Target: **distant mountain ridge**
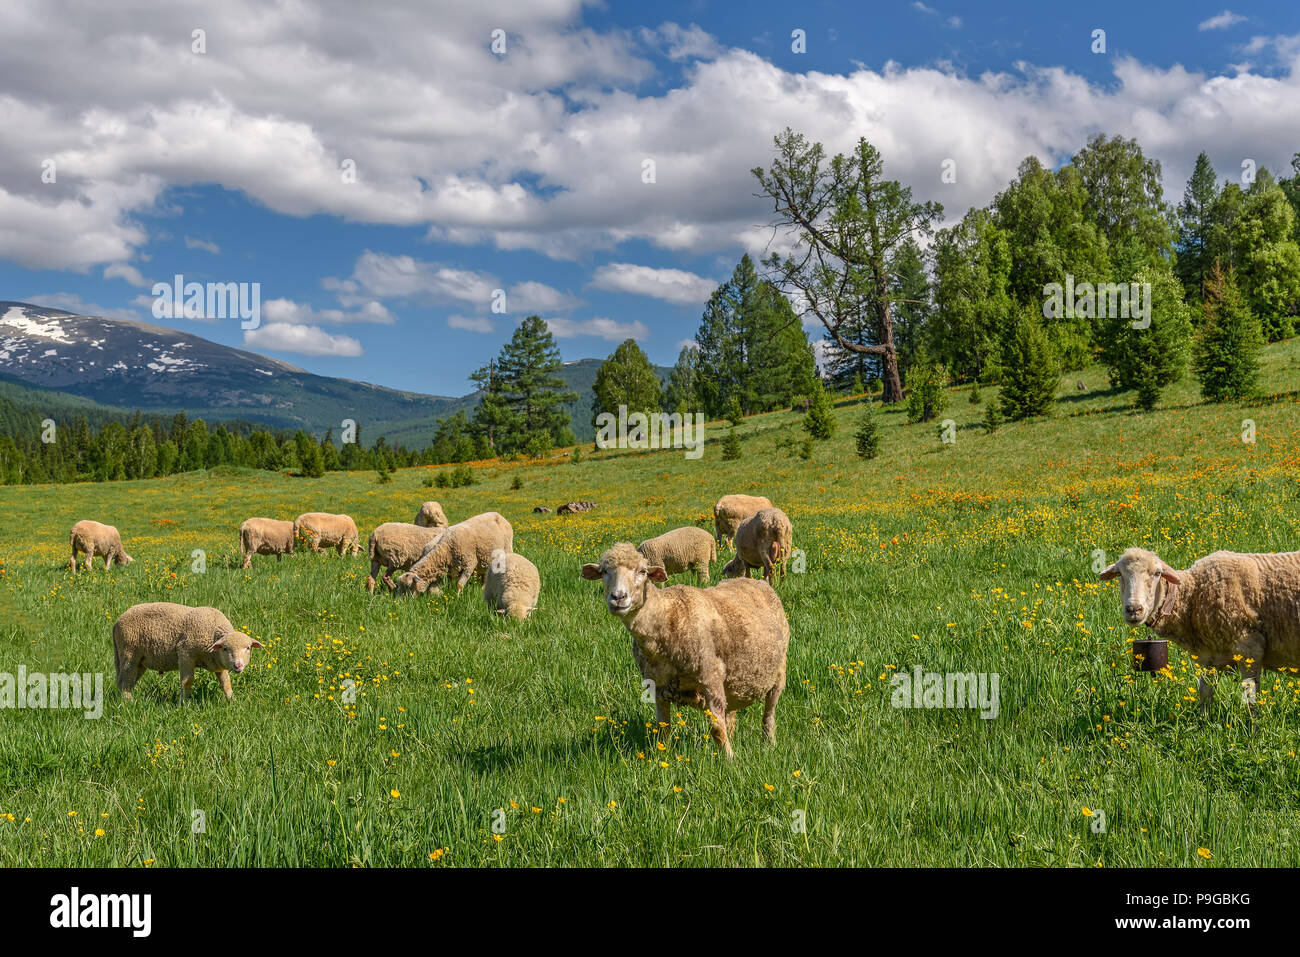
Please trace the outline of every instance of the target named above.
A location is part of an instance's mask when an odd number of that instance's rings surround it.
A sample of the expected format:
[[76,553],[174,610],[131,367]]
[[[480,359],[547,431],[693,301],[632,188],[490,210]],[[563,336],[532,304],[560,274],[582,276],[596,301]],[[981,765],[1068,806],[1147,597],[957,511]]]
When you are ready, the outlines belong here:
[[[479,392],[459,397],[425,395],[347,379],[315,375],[283,361],[215,343],[193,334],[132,320],[87,316],[16,301],[0,301],[0,380],[22,386],[22,401],[30,402],[34,392],[47,392],[55,407],[74,406],[69,395],[117,410],[139,410],[156,413],[184,412],[209,421],[244,419],[283,429],[303,429],[317,435],[332,427],[337,433],[344,418],[357,421],[365,445],[382,434],[389,443],[421,448],[432,440],[437,419],[463,409],[470,413],[479,402]],[[580,398],[569,406],[574,432],[582,441],[591,438],[591,386],[602,359],[582,359],[565,364],[563,375]]]

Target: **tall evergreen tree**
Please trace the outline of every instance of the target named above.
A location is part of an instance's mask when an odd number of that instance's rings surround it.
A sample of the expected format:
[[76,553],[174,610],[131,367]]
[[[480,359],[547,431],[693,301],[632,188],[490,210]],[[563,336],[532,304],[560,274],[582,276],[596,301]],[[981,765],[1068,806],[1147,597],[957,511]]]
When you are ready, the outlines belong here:
[[934,351],[959,379],[980,379],[990,364],[995,363],[1011,323],[1013,309],[1008,287],[1012,263],[1011,252],[1006,233],[996,225],[991,214],[986,209],[972,209],[958,224],[937,234],[934,247],[936,308],[933,333]]
[[639,412],[647,415],[660,410],[661,394],[659,379],[649,359],[633,338],[629,338],[619,345],[616,349],[599,367],[592,388],[594,400],[592,410],[592,425],[596,423],[596,417],[603,412],[618,415],[620,406],[624,406],[628,413]]
[[663,404],[666,411],[681,413],[694,412],[701,409],[701,402],[698,391],[698,348],[694,345],[687,345],[681,349],[679,356],[670,373],[669,378],[664,394]]
[[1129,317],[1111,315],[1103,320],[1101,359],[1109,368],[1112,384],[1126,390],[1136,390],[1138,406],[1148,411],[1154,408],[1162,391],[1183,376],[1190,352],[1192,330],[1191,310],[1184,300],[1182,287],[1168,264],[1164,262],[1143,267],[1128,279],[1140,287],[1147,283],[1151,285],[1149,325]]
[[1194,169],[1184,191],[1183,198],[1178,209],[1177,275],[1184,285],[1188,299],[1198,300],[1213,263],[1210,257],[1211,249],[1214,204],[1219,192],[1213,167],[1206,153],[1202,151],[1197,157]]
[[1196,342],[1194,366],[1204,397],[1213,401],[1246,397],[1254,392],[1260,372],[1259,354],[1263,341],[1259,320],[1252,312],[1237,287],[1234,276],[1216,262],[1203,294],[1203,316]]
[[1005,346],[1001,364],[1001,386],[999,398],[1000,411],[1008,419],[1014,421],[1050,413],[1054,407],[1056,392],[1059,386],[1059,364],[1036,313],[1032,308],[1025,308],[1019,315],[1013,331]]
[[554,445],[567,445],[575,442],[565,404],[576,400],[578,394],[570,390],[561,374],[563,366],[558,347],[546,324],[538,315],[528,317],[516,327],[510,342],[503,347],[494,364],[476,371],[472,377],[486,393],[474,415],[476,424],[488,434],[495,450],[505,455],[525,450],[533,439],[545,437]]

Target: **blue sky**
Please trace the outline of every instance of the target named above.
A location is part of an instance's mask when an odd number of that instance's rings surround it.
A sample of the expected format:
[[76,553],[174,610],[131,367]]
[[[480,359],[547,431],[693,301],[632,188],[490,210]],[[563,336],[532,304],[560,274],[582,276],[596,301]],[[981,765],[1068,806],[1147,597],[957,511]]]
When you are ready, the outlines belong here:
[[[815,3],[797,8],[772,2],[584,5],[573,0],[465,5],[392,4],[382,8],[172,4],[123,16],[82,4],[5,4],[0,14],[0,297],[156,322],[332,375],[443,395],[469,392],[468,374],[497,351],[520,319],[534,311],[550,321],[566,360],[607,355],[629,335],[665,366],[693,334],[709,291],[746,251],[760,255],[771,239],[748,169],[767,161],[772,135],[788,124],[840,150],[864,134],[884,152],[887,171],[958,218],[970,205],[987,203],[1030,152],[1059,163],[1097,130],[1134,136],[1164,165],[1167,192],[1175,202],[1199,149],[1208,150],[1222,177],[1237,175],[1243,158],[1283,171],[1300,143],[1300,7],[1280,4],[1101,4],[1060,10],[1040,4]],[[244,333],[237,320],[154,319],[151,284],[179,273],[189,282],[260,282],[263,327]],[[958,183],[939,182],[939,163],[956,160]],[[491,291],[505,289],[507,314],[491,312]],[[806,53],[791,52],[794,29],[806,30]],[[506,31],[506,53],[488,48],[496,28]],[[1097,28],[1106,30],[1106,53],[1090,51]],[[345,183],[339,167],[352,158],[357,182]],[[655,182],[642,182],[645,159],[655,161]],[[54,163],[56,182],[41,182],[45,161]],[[204,50],[194,50],[193,30],[204,29]]]

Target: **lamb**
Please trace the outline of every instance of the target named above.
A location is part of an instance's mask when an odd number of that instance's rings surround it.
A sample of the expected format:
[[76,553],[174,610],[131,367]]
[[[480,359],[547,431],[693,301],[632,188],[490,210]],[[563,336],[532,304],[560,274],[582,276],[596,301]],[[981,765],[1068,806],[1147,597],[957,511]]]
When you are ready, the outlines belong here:
[[729,494],[720,498],[714,507],[714,519],[717,545],[722,545],[733,536],[741,523],[758,511],[772,506],[771,501],[766,497],[741,494]]
[[505,614],[522,621],[537,607],[540,590],[540,577],[536,566],[521,554],[498,552],[490,563],[485,579],[484,596],[488,607],[499,614]]
[[370,572],[366,582],[367,591],[373,593],[376,582],[376,576],[381,567],[387,567],[382,576],[383,583],[391,590],[396,587],[391,576],[394,571],[408,571],[423,555],[426,547],[444,532],[445,528],[393,522],[380,524],[369,536],[368,551],[371,563]]
[[630,543],[618,543],[603,554],[598,564],[584,564],[581,573],[584,580],[603,580],[607,609],[620,619],[633,637],[633,655],[644,679],[652,682],[661,734],[669,727],[670,702],[708,710],[714,738],[729,759],[734,756],[731,741],[738,712],[761,699],[765,701],[763,732],[768,742],[775,743],[775,708],[785,685],[789,627],[781,601],[768,583],[748,578],[727,580],[708,588],[680,585],[660,589],[653,586],[668,577],[662,566],[652,565]]
[[414,525],[435,528],[446,528],[450,524],[440,504],[436,501],[426,501],[421,506],[414,521]]
[[792,551],[792,524],[786,513],[777,508],[763,508],[740,524],[735,533],[734,540],[736,555],[724,567],[724,574],[728,577],[750,576],[751,568],[763,568],[763,578],[771,582],[774,568],[779,564],[782,582],[785,577],[785,563]]
[[[1132,547],[1099,575],[1102,580],[1121,578],[1121,606],[1125,621],[1132,626],[1145,624],[1160,637],[1170,639],[1196,657],[1201,666],[1218,670],[1245,669],[1246,700],[1253,701],[1262,669],[1292,669],[1300,667],[1300,552],[1276,553],[1241,553],[1218,551],[1201,558],[1185,571],[1172,570],[1152,551]],[[1202,673],[1197,687],[1202,710],[1207,712],[1215,691]]]
[[246,569],[250,567],[253,554],[276,555],[278,562],[285,554],[293,556],[295,542],[294,523],[290,521],[256,517],[245,520],[239,527],[240,545],[243,555],[242,568]]
[[179,670],[181,678],[181,700],[185,700],[190,691],[196,667],[215,673],[228,701],[233,697],[230,673],[241,674],[249,664],[252,649],[263,647],[258,641],[236,630],[220,611],[212,607],[194,607],[168,602],[150,602],[135,605],[125,611],[113,625],[113,638],[117,685],[124,699],[130,700],[134,686],[148,668],[160,672]]
[[293,525],[295,540],[304,539],[310,544],[313,552],[320,553],[331,547],[335,547],[339,556],[349,553],[356,556],[361,550],[359,535],[355,522],[348,515],[317,512],[309,512],[298,516]]
[[93,559],[97,556],[104,557],[106,570],[116,562],[122,565],[131,564],[134,560],[125,550],[122,544],[119,532],[116,527],[89,520],[82,520],[73,525],[70,533],[72,573],[77,573],[78,552],[86,554],[85,568],[93,571]]
[[401,590],[424,594],[430,587],[439,595],[441,584],[454,578],[457,583],[457,595],[461,592],[471,576],[475,574],[485,575],[496,551],[513,553],[513,529],[509,522],[497,512],[487,512],[475,516],[445,530],[425,547],[422,557],[398,581]]
[[652,566],[662,566],[669,576],[692,570],[706,585],[710,580],[710,562],[717,558],[715,539],[704,529],[692,526],[678,528],[643,542],[636,548]]

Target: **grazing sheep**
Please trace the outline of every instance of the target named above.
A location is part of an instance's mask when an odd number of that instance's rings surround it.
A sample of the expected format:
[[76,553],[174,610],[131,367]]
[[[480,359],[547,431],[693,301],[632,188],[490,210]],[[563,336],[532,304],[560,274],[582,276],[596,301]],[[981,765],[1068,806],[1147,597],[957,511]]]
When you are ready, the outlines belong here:
[[126,565],[131,563],[135,560],[125,551],[117,528],[112,526],[89,520],[82,520],[73,525],[70,533],[72,572],[77,573],[78,553],[82,551],[86,556],[85,568],[93,571],[93,558],[101,555],[105,561],[105,569],[111,568],[115,561],[119,564]]
[[763,730],[766,740],[775,742],[775,708],[785,685],[789,628],[780,599],[767,583],[747,578],[727,580],[709,588],[680,585],[659,589],[653,583],[666,581],[667,574],[661,566],[653,566],[629,543],[618,543],[603,554],[598,564],[584,564],[582,578],[603,581],[608,610],[622,621],[634,638],[633,655],[643,677],[653,683],[660,734],[667,734],[671,703],[709,710],[713,736],[728,758],[734,756],[731,743],[737,712],[762,699],[765,703]]
[[424,527],[443,528],[448,527],[449,522],[440,504],[436,501],[426,501],[422,505],[414,521],[415,525]]
[[766,497],[741,494],[728,494],[719,499],[713,508],[717,543],[722,546],[733,536],[741,523],[758,511],[772,506],[771,501]]
[[215,673],[228,701],[233,695],[229,672],[239,674],[248,667],[252,649],[262,647],[258,641],[236,630],[221,612],[211,607],[194,607],[168,602],[151,602],[131,606],[112,626],[117,685],[124,699],[130,699],[133,687],[148,668],[160,672],[180,670],[182,701],[189,695],[196,667]]
[[276,555],[278,561],[286,554],[292,556],[294,552],[295,539],[293,522],[258,517],[245,520],[239,527],[240,544],[243,555],[242,568],[250,568],[253,554]]
[[505,614],[519,620],[525,619],[536,608],[540,591],[540,577],[536,566],[525,557],[516,553],[499,552],[490,563],[485,578],[484,597],[489,608],[500,614]]
[[475,572],[485,576],[495,551],[513,552],[513,529],[509,522],[497,512],[486,512],[445,529],[426,546],[421,557],[410,570],[397,579],[402,592],[413,590],[421,595],[432,587],[435,594],[440,593],[440,584],[453,579],[457,581],[457,595]]
[[[1201,666],[1218,670],[1243,669],[1247,676],[1243,683],[1251,692],[1257,690],[1262,669],[1300,668],[1300,552],[1276,553],[1238,553],[1219,550],[1196,561],[1187,571],[1171,570],[1154,552],[1131,547],[1113,564],[1100,573],[1101,580],[1121,579],[1122,614],[1129,625],[1145,624],[1160,637],[1170,639],[1196,657]],[[1207,711],[1215,689],[1201,675],[1198,690],[1202,709]]]
[[643,542],[636,548],[652,566],[662,566],[669,576],[693,570],[706,585],[710,580],[710,562],[717,558],[715,538],[705,530],[697,527],[689,526],[678,528]]
[[534,513],[541,514],[548,514],[552,511],[549,507],[545,506],[536,506],[533,510]]
[[557,513],[562,515],[586,511],[597,507],[597,503],[590,501],[574,501],[562,505],[558,508]]
[[355,522],[348,515],[317,512],[301,514],[293,523],[295,540],[304,539],[310,544],[313,552],[320,553],[331,547],[335,547],[339,556],[349,553],[356,556],[361,550],[359,534]]
[[382,582],[391,590],[396,588],[391,576],[394,571],[407,571],[422,557],[426,548],[444,532],[444,528],[423,526],[416,524],[390,522],[379,525],[371,534],[368,541],[368,552],[371,563],[370,572],[366,582],[367,591],[373,593],[376,582],[376,576],[382,566],[386,568],[382,576]]
[[724,574],[728,577],[750,576],[751,568],[762,568],[764,579],[771,582],[774,568],[779,564],[781,577],[784,582],[786,570],[785,563],[792,551],[792,524],[786,513],[777,508],[763,508],[740,524],[734,535],[736,554],[724,568]]

